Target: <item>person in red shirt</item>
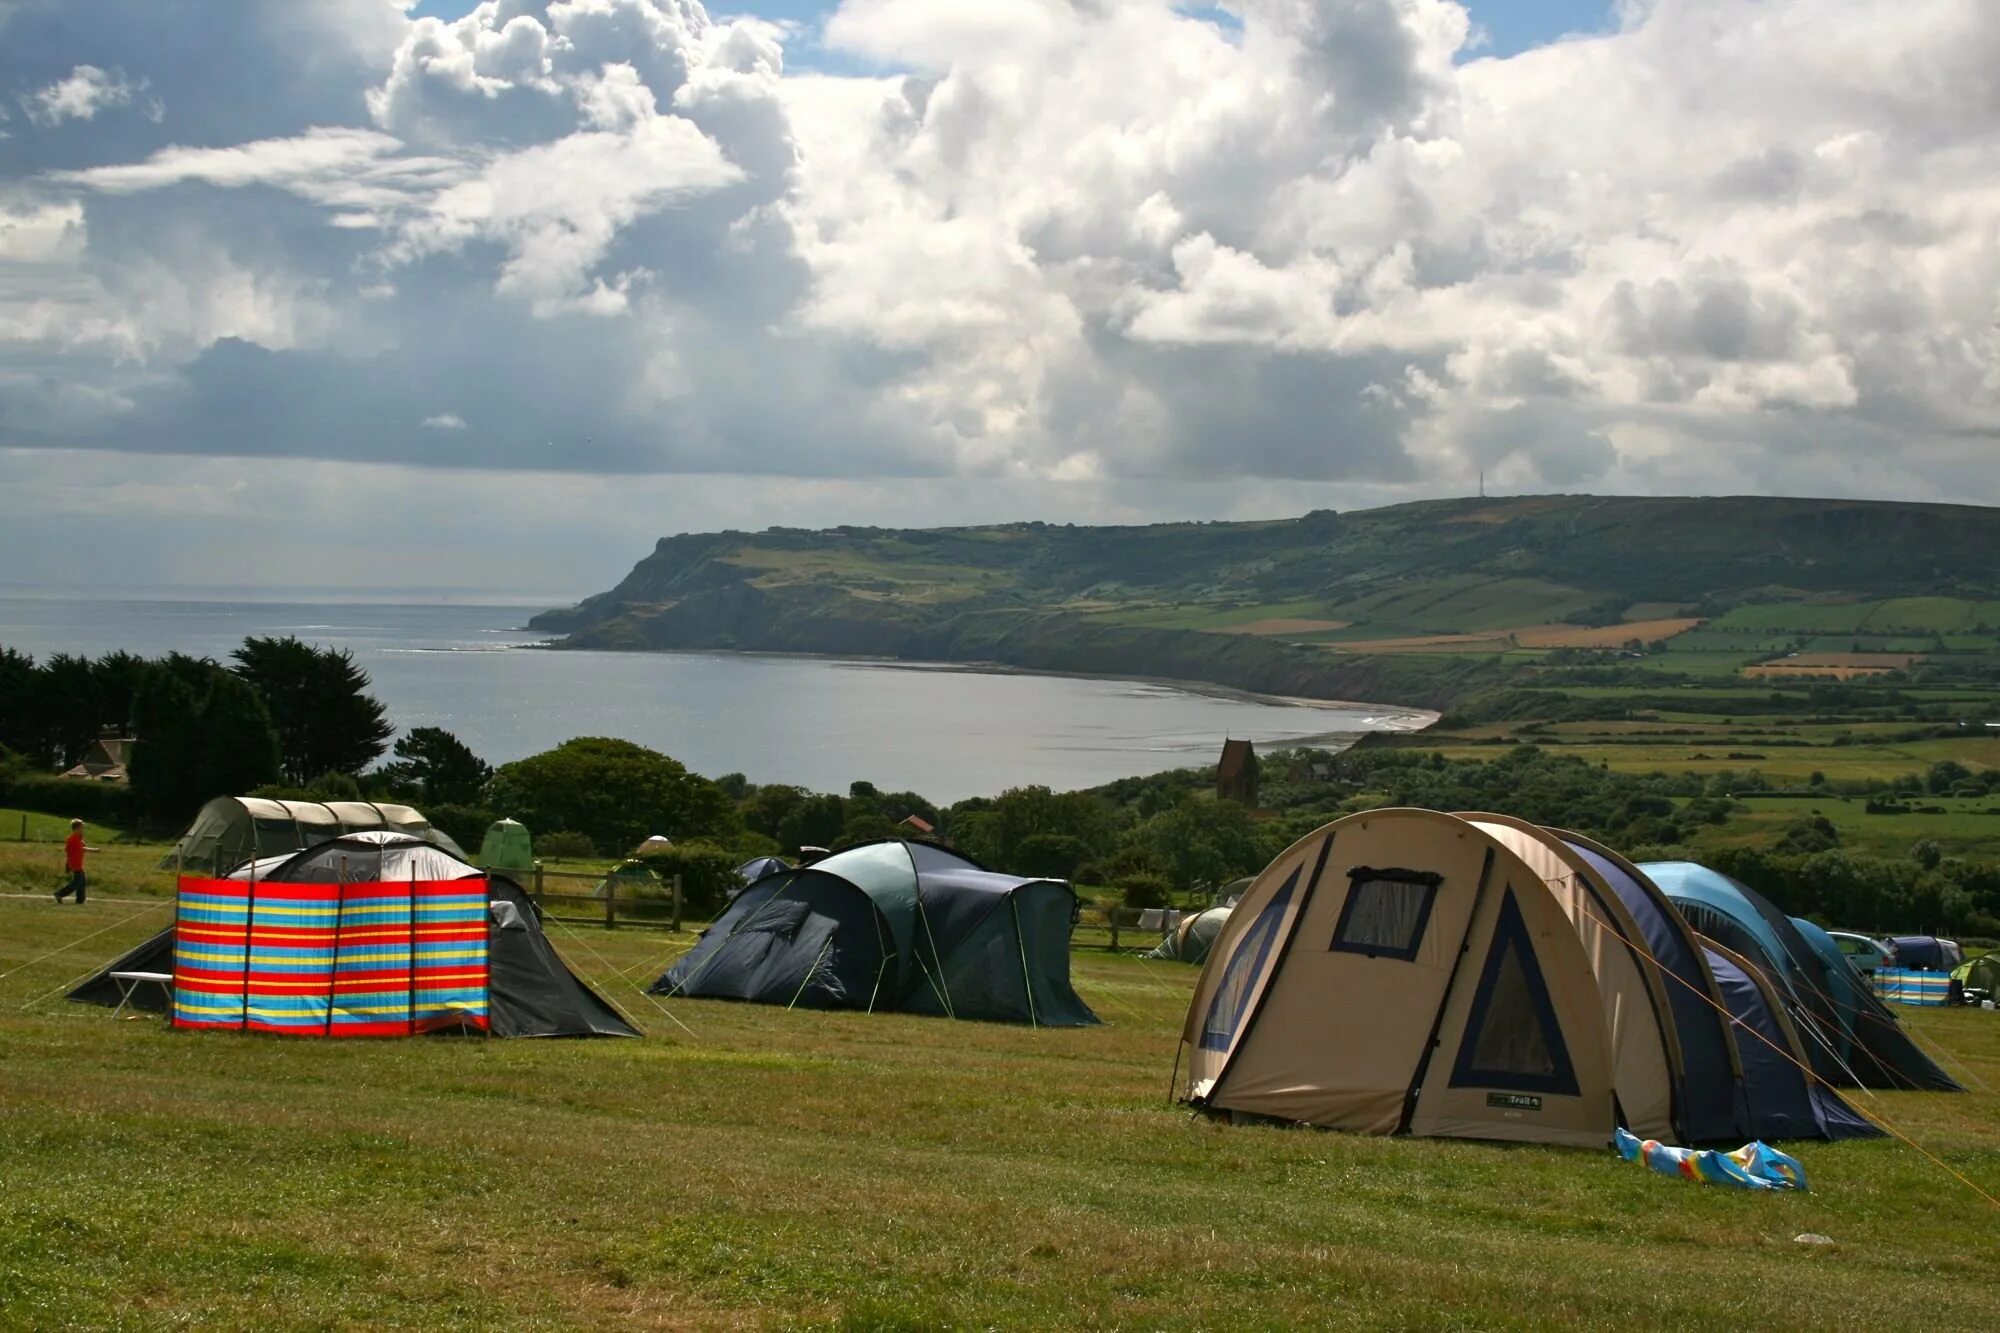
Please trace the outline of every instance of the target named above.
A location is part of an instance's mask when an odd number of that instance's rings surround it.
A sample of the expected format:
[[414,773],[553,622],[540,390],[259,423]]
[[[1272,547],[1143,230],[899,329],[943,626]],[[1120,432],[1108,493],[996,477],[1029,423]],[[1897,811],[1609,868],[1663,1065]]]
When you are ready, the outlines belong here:
[[60,903],[69,894],[73,892],[79,905],[86,901],[87,883],[85,872],[85,852],[99,850],[86,845],[83,834],[84,826],[82,819],[71,820],[71,831],[65,843],[66,863],[70,878],[66,885],[55,892],[55,900]]

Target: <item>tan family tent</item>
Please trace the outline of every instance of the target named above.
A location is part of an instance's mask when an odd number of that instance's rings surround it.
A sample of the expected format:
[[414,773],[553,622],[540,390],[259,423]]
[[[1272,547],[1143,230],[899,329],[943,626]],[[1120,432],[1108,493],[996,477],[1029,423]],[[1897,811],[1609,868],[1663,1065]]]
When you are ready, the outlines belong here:
[[1189,1094],[1196,1106],[1368,1133],[1490,1138],[1601,1147],[1616,1126],[1611,1045],[1586,950],[1539,874],[1501,842],[1468,821],[1437,812],[1393,809],[1351,815],[1302,839],[1273,862],[1245,895],[1209,954],[1182,1037],[1191,1048]]
[[1210,951],[1182,1036],[1192,1051],[1186,1098],[1201,1109],[1357,1131],[1603,1146],[1617,1125],[1646,1137],[1691,1142],[1741,1141],[1749,1137],[1860,1137],[1877,1132],[1829,1090],[1811,1085],[1795,1043],[1779,1032],[1749,1051],[1734,1034],[1764,1007],[1710,950],[1637,867],[1589,840],[1503,816],[1392,809],[1360,813],[1322,828],[1281,854],[1245,894]]

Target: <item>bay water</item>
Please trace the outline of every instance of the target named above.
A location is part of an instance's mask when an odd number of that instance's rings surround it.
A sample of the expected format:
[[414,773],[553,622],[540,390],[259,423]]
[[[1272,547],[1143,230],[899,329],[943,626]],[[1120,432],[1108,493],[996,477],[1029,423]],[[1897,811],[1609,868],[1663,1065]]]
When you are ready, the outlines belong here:
[[580,736],[615,736],[661,750],[705,775],[740,772],[752,779],[843,792],[856,778],[946,802],[1036,782],[1061,790],[1213,760],[1226,737],[1249,738],[1263,748],[1304,740],[1338,749],[1369,731],[1421,727],[1431,716],[1419,710],[1357,705],[1307,705],[1119,679],[1065,677],[867,660],[724,653],[642,653],[553,650],[535,647],[546,638],[521,629],[530,616],[555,603],[436,594],[424,602],[217,591],[208,597],[21,592],[0,593],[0,643],[41,659],[61,651],[93,657],[119,649],[150,657],[177,651],[223,660],[247,636],[287,635],[352,651],[397,727],[443,726],[496,765]]

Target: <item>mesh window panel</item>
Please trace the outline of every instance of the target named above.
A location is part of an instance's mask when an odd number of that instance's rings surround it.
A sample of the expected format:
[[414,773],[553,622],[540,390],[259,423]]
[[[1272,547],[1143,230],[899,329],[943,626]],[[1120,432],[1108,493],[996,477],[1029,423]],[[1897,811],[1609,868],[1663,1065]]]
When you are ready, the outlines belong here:
[[1577,1095],[1577,1080],[1548,988],[1535,956],[1532,938],[1511,890],[1503,900],[1450,1081],[1452,1086]]
[[1416,956],[1441,877],[1427,872],[1358,868],[1350,872],[1350,888],[1329,947],[1331,951],[1361,953],[1368,956],[1412,960]]

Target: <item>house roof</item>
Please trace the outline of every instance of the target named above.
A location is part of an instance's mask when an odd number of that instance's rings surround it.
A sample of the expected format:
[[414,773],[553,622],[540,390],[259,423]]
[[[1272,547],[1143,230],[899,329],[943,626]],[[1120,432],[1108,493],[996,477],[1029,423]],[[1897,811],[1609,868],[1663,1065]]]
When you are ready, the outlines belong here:
[[1247,770],[1255,766],[1256,758],[1252,741],[1246,740],[1226,739],[1218,766],[1218,780],[1225,780],[1242,775]]

